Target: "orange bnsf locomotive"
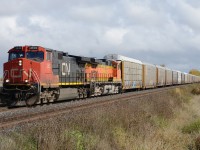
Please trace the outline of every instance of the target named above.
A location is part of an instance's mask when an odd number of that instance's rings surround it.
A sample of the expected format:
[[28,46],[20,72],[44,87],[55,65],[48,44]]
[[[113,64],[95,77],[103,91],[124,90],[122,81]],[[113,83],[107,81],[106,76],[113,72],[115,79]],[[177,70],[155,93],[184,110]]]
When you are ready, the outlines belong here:
[[8,61],[4,64],[3,95],[3,102],[7,104],[10,107],[23,104],[24,103],[28,106],[32,106],[37,103],[38,104],[53,102],[59,99],[63,99],[82,98],[99,95],[114,93],[118,93],[122,90],[121,77],[121,61],[113,61],[102,59],[98,59],[86,57],[74,56],[64,52],[41,47],[39,46],[18,46],[13,48],[8,51],[9,55]]

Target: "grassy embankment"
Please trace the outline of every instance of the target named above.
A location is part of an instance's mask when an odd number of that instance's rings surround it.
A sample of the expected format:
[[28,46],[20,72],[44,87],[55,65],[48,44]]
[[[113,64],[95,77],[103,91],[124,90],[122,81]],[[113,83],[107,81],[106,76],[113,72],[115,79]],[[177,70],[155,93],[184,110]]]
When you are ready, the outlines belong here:
[[200,85],[189,85],[189,86],[172,90],[162,94],[158,94],[144,98],[127,102],[121,102],[105,107],[95,108],[77,113],[72,113],[66,117],[51,119],[42,123],[30,125],[21,129],[0,134],[0,149],[67,149],[71,150],[75,149],[80,150],[89,149],[112,150],[121,149],[133,150],[172,149],[170,150],[195,149],[198,147],[198,141],[200,142],[200,118],[200,96],[197,96],[193,93],[200,93],[197,87]]

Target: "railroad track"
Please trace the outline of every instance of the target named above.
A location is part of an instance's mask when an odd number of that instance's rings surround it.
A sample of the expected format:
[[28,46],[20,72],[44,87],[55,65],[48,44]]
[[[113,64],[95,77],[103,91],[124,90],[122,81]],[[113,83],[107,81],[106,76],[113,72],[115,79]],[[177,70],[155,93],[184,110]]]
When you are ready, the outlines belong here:
[[[36,108],[28,108],[22,107],[24,108],[11,109],[11,115],[9,116],[1,116],[1,113],[5,113],[10,111],[8,110],[7,110],[0,112],[0,128],[1,130],[14,127],[20,125],[27,123],[30,123],[35,121],[42,120],[54,117],[72,112],[82,110],[89,109],[94,107],[103,106],[111,104],[118,102],[128,101],[133,99],[136,98],[144,97],[148,95],[161,93],[173,88],[175,88],[178,86],[174,86],[172,87],[160,88],[148,90],[143,91],[126,93],[121,95],[122,94],[108,96],[104,97],[92,98],[88,100],[78,101],[77,103],[75,102],[70,103],[70,105],[63,106],[58,108],[56,107],[46,109],[48,110],[43,111],[41,106],[41,111],[29,111],[30,109],[34,110]],[[18,113],[21,109],[25,110],[26,113]],[[67,103],[66,101],[65,104]]]

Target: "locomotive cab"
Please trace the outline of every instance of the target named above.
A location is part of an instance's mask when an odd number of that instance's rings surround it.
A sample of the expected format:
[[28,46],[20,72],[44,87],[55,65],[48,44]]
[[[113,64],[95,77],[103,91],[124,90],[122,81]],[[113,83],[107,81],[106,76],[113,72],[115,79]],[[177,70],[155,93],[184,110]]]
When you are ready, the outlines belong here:
[[7,52],[9,53],[8,60],[9,61],[4,64],[4,84],[11,85],[18,84],[31,83],[35,82],[33,78],[31,78],[31,71],[29,70],[35,71],[35,68],[33,68],[33,65],[40,65],[38,64],[44,60],[44,50],[37,50],[36,47],[23,47],[17,46],[19,47],[15,47]]
[[[28,106],[33,105],[37,102],[39,102],[41,98],[48,97],[49,100],[55,98],[55,94],[52,93],[58,93],[58,75],[54,75],[52,69],[52,55],[51,51],[39,46],[18,46],[9,50],[8,53],[9,53],[8,62],[4,63],[4,72],[3,89],[4,95],[7,95],[5,100],[8,105],[15,105],[19,101],[25,101]],[[54,92],[45,92],[49,87]]]

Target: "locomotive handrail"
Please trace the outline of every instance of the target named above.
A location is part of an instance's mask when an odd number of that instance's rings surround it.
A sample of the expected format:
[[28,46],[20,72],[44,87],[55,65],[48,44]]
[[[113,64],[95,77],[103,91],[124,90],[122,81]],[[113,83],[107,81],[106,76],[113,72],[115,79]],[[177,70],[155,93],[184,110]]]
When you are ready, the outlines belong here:
[[41,91],[41,90],[40,87],[41,89],[40,82],[39,78],[36,72],[32,69],[33,75],[35,76],[38,83],[38,89],[40,93]]
[[9,76],[9,71],[7,70],[4,71],[3,80],[4,80],[7,73],[8,73],[8,78]]

